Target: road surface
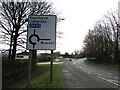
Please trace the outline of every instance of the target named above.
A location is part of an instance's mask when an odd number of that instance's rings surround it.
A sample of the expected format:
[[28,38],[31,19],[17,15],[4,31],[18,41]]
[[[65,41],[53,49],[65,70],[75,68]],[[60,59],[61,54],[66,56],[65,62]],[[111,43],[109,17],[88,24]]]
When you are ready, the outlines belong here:
[[79,59],[77,60],[67,61],[62,64],[61,64],[62,80],[63,78],[64,87],[67,88],[114,88],[116,90],[115,88],[117,88],[117,90],[118,90],[118,88],[120,85],[120,83],[118,81],[118,71],[112,70],[110,70],[103,68],[91,65],[85,63],[85,61],[84,61],[85,59]]

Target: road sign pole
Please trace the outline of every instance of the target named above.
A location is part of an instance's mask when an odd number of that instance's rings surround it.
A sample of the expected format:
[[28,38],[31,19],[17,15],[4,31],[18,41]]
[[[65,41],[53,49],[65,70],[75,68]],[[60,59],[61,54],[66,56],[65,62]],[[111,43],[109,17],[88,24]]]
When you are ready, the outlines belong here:
[[28,69],[28,87],[30,87],[31,75],[31,68],[32,56],[32,52],[33,51],[29,50],[29,56]]
[[51,50],[51,58],[50,62],[51,60],[50,67],[50,83],[52,83],[53,79],[52,77],[53,73],[53,50]]

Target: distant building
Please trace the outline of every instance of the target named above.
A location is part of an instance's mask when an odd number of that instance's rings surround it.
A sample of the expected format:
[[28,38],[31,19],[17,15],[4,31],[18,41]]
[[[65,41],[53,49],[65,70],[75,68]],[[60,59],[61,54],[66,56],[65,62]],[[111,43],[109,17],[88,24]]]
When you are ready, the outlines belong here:
[[29,53],[26,51],[22,52],[17,54],[16,55],[15,59],[29,59]]

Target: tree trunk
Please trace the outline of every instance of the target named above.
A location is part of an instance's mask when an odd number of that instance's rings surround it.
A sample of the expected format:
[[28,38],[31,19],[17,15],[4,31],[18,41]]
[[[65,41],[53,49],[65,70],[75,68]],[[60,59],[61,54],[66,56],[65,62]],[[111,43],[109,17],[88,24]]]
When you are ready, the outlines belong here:
[[116,45],[114,53],[114,63],[116,64],[120,63],[118,62],[119,60],[119,52],[118,43],[116,43]]
[[115,46],[115,64],[118,64],[119,58],[119,37],[118,32],[119,34],[119,28],[117,28],[117,34],[116,32],[117,36],[116,34]]
[[[10,58],[15,59],[16,53],[17,42],[15,41],[14,41],[12,53],[12,57]],[[15,38],[14,40],[16,40]]]
[[12,48],[13,36],[13,31],[11,35],[10,46],[8,58],[9,60],[11,57]]
[[12,53],[12,57],[10,58],[15,59],[16,54],[17,42],[18,35],[18,31],[16,30],[14,38],[14,41]]

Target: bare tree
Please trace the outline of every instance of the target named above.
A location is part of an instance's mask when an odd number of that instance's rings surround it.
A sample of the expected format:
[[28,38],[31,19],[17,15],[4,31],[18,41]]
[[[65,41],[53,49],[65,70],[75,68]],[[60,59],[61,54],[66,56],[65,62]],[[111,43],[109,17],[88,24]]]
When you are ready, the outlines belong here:
[[0,19],[1,17],[0,21],[1,31],[2,32],[4,37],[4,41],[9,41],[5,43],[8,43],[10,46],[10,53],[12,48],[12,58],[15,58],[17,46],[22,46],[21,44],[25,43],[26,42],[25,40],[25,36],[24,38],[22,37],[21,39],[21,37],[25,32],[26,34],[27,28],[23,28],[28,26],[26,26],[26,25],[28,21],[28,16],[31,15],[47,15],[54,14],[54,10],[52,8],[52,3],[46,2],[42,0],[41,0],[38,2],[30,2],[30,0],[21,0],[24,2],[19,2],[19,0],[18,0],[14,2],[6,2],[5,0],[1,0],[0,3],[1,4],[0,11],[1,9],[0,14]]
[[[93,29],[91,30],[89,30],[89,32],[84,41],[84,53],[86,53],[88,57],[94,57],[98,60],[95,60],[100,63],[113,63],[117,64],[120,58],[119,56],[120,53],[119,46],[120,48],[119,43],[120,27],[118,23],[118,19],[119,17],[117,13],[118,12],[110,11],[112,12],[108,12],[105,16],[103,20],[100,20],[95,24]],[[114,57],[114,62],[112,58]]]
[[84,41],[84,45],[85,45],[84,49],[88,57],[92,57],[96,58],[96,62],[101,63],[110,63],[110,55],[109,50],[113,49],[108,47],[110,46],[109,41],[106,34],[106,31],[100,22],[99,22],[97,23],[96,23],[93,30],[89,30],[89,32]]
[[[112,43],[111,44],[114,48],[114,53],[113,51],[114,55],[114,63],[118,63],[118,62],[120,58],[120,54],[119,56],[120,52],[119,46],[120,48],[119,44],[120,32],[120,26],[118,21],[119,19],[120,18],[118,13],[116,12],[118,11],[110,11],[112,12],[108,12],[105,16],[108,24],[109,24],[110,28],[109,30],[111,31],[113,39],[112,37]],[[109,34],[108,37],[109,38],[110,38]]]

